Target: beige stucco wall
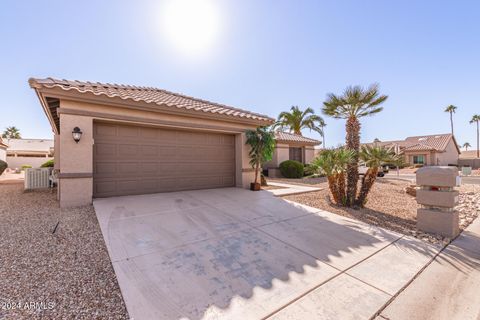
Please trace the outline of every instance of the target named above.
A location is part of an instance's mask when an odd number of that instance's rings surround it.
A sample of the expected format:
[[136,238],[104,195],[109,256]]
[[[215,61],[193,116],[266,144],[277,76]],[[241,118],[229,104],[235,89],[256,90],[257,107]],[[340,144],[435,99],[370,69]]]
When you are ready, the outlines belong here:
[[33,168],[37,168],[47,161],[53,159],[52,157],[45,157],[41,156],[37,157],[30,157],[16,156],[18,157],[12,156],[7,156],[6,159],[9,168],[14,169],[20,168],[24,165],[29,165],[33,167]]
[[313,159],[315,156],[315,150],[313,146],[306,146],[304,150],[304,160],[305,164],[309,164]]
[[0,160],[5,161],[6,161],[6,148],[0,146]]
[[60,170],[60,157],[55,156],[58,154],[59,156],[60,152],[60,135],[56,134],[54,136],[54,158],[56,158],[54,162],[54,169]]
[[263,168],[265,169],[274,168],[278,168],[280,163],[289,159],[289,145],[284,143],[277,143],[272,157],[272,160],[265,163],[264,162]]
[[453,139],[451,139],[448,144],[445,150],[445,152],[440,152],[436,154],[436,165],[445,166],[449,164],[458,164],[459,155]]
[[[132,123],[145,124],[142,119],[150,125],[177,128],[185,128],[195,130],[208,130],[235,134],[236,164],[236,186],[248,188],[254,177],[254,173],[249,164],[248,147],[245,143],[246,138],[244,133],[246,129],[252,129],[256,126],[231,122],[172,115],[146,111],[135,110],[89,103],[83,103],[61,99],[59,111],[60,117],[60,134],[58,140],[58,148],[55,144],[56,156],[60,170],[59,189],[59,199],[62,207],[85,205],[92,203],[93,187],[93,178],[84,176],[93,173],[93,121],[118,121]],[[74,142],[71,132],[77,126],[83,131],[82,138],[78,144]],[[79,177],[71,177],[76,175]]]

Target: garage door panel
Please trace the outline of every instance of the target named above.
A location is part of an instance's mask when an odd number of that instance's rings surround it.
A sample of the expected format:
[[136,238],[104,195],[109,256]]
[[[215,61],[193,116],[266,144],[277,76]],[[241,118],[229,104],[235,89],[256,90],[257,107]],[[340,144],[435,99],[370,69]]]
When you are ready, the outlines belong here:
[[235,139],[233,135],[164,129],[147,127],[112,124],[94,123],[94,196],[99,197],[186,190],[207,188],[232,187],[235,183]]
[[107,143],[96,143],[94,144],[95,154],[98,160],[102,157],[106,157],[109,158],[116,156],[117,152],[117,147],[115,144]]
[[120,138],[136,138],[140,135],[138,135],[139,131],[139,127],[131,126],[118,126],[117,128],[118,134],[116,135]]
[[95,126],[94,134],[97,136],[100,135],[105,138],[109,137],[116,137],[117,135],[117,126],[113,125],[105,124],[100,124],[100,123]]
[[150,157],[158,157],[159,153],[158,146],[154,145],[140,145],[139,150],[140,157],[143,159]]

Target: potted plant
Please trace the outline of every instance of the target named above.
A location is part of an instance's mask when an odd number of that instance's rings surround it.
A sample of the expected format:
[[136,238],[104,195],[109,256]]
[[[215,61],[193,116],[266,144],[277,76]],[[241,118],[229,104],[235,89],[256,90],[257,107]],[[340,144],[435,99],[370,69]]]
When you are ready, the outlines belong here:
[[251,183],[250,188],[252,191],[256,191],[260,190],[261,186],[258,181],[259,171],[263,163],[271,160],[272,158],[275,145],[274,133],[266,127],[259,127],[255,130],[246,130],[246,144],[250,146],[249,156],[250,158],[250,164],[255,171],[255,178],[253,183]]

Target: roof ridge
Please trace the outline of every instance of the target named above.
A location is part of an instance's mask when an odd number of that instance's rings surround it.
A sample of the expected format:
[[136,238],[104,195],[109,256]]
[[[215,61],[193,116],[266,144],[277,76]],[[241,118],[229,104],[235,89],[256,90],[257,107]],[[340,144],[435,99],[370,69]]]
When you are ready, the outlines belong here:
[[241,108],[229,106],[221,103],[214,102],[204,99],[200,98],[196,98],[182,93],[173,92],[168,90],[159,88],[146,86],[141,86],[122,84],[114,84],[99,82],[93,82],[89,81],[77,80],[58,79],[51,77],[47,77],[46,79],[34,78],[30,79],[43,84],[42,80],[48,80],[52,81],[54,85],[65,85],[72,86],[72,82],[79,86],[85,86],[85,84],[92,86],[106,86],[111,87],[115,89],[128,89],[152,91],[160,92],[165,94],[172,95],[177,97],[208,104],[214,105],[220,107],[225,108],[239,112],[246,113],[259,117],[264,118],[271,118],[266,115],[246,110]]

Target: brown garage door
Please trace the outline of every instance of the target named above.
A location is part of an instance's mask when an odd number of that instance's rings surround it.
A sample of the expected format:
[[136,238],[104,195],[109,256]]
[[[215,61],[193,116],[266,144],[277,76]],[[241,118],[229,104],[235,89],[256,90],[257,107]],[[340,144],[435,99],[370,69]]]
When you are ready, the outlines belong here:
[[103,197],[197,189],[228,187],[234,186],[235,166],[235,155],[234,136],[225,134],[163,129],[120,124],[102,123],[94,123],[94,197]]

